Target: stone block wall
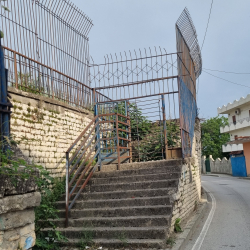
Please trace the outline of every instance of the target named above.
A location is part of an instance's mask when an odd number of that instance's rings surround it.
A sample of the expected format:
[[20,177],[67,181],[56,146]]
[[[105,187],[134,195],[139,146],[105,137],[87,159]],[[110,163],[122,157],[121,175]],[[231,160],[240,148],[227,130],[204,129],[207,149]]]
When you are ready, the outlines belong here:
[[21,250],[31,249],[35,244],[36,239],[35,230],[35,215],[34,208],[40,205],[41,197],[40,193],[35,191],[37,188],[35,182],[30,178],[22,181],[22,185],[14,185],[9,177],[5,175],[1,174],[0,178],[2,185],[1,185],[0,208],[0,249],[7,250],[12,250],[23,249]]
[[29,161],[42,166],[51,171],[52,176],[62,176],[65,172],[65,153],[69,147],[85,128],[93,118],[93,113],[85,109],[76,108],[53,99],[26,92],[12,88],[7,89],[11,96],[11,101],[13,105],[11,117],[11,133],[14,139],[19,142],[18,146]]
[[185,159],[182,168],[181,176],[179,180],[179,183],[177,191],[173,196],[174,203],[171,224],[171,228],[170,232],[174,232],[174,225],[177,218],[179,218],[182,220],[187,218],[195,209],[197,205],[201,198],[201,177],[200,179],[201,173],[201,136],[200,123],[197,118],[195,126],[195,134],[193,139],[192,156],[193,157]]

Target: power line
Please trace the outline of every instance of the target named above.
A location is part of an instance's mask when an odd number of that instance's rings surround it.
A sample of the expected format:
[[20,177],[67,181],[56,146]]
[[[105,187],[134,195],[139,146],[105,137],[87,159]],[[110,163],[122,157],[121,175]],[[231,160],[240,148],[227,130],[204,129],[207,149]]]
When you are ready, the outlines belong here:
[[[204,37],[202,44],[201,49],[202,50],[205,40],[208,28],[208,27],[210,20],[211,13],[213,4],[213,0],[212,0],[210,10],[209,16],[206,29]],[[199,79],[198,77],[198,81],[197,88],[198,88],[197,92],[197,96],[198,98],[199,84]]]
[[215,71],[220,72],[234,74],[250,74],[250,73],[245,73],[231,72],[223,71],[219,70],[209,69],[203,68],[203,69],[211,71]]
[[203,41],[201,48],[201,50],[202,50],[205,40],[207,32],[210,19],[212,8],[213,4],[213,0],[212,0],[210,10],[208,21],[205,33]]
[[204,72],[214,77],[222,80],[227,82],[232,83],[236,85],[242,86],[248,88],[250,88],[250,86],[248,86],[241,84],[230,81],[220,77],[214,75],[210,73],[205,71],[206,70],[203,70]]

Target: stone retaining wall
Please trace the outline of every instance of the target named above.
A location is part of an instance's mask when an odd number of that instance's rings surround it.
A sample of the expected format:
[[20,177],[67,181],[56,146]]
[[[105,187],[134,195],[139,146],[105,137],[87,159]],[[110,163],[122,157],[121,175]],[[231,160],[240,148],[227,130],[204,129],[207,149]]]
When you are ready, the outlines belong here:
[[11,133],[14,139],[19,142],[18,146],[29,161],[42,166],[51,171],[51,176],[63,176],[65,169],[65,152],[74,141],[80,134],[93,118],[93,113],[84,109],[79,109],[50,98],[45,97],[34,94],[20,91],[10,87],[8,90],[11,97],[11,101],[14,106],[12,109],[13,113],[11,115]]
[[174,203],[172,218],[171,223],[171,228],[170,232],[174,232],[174,225],[177,218],[179,218],[182,220],[187,218],[195,209],[197,205],[201,198],[201,177],[200,179],[201,173],[201,136],[200,123],[197,118],[195,126],[195,133],[193,141],[192,158],[186,158],[182,167],[182,171],[177,192],[173,195]]
[[24,250],[29,249],[34,246],[36,238],[35,231],[35,215],[34,208],[40,205],[41,197],[40,193],[36,191],[36,185],[34,180],[28,179],[22,181],[22,185],[13,185],[13,184],[10,178],[2,175],[0,175],[1,184],[0,211],[0,249],[7,250],[15,250],[20,249]]

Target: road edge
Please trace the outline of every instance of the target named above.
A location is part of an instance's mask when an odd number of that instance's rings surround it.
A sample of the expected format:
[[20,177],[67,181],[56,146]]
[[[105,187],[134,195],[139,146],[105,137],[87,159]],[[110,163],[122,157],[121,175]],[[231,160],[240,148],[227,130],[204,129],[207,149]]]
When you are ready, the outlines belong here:
[[208,195],[204,188],[202,186],[202,194],[203,192],[201,199],[201,205],[198,209],[198,210],[188,221],[186,225],[183,230],[183,232],[179,234],[177,239],[175,241],[176,244],[170,249],[173,250],[185,250],[185,247],[189,241],[189,237],[191,236],[195,229],[197,225],[200,221],[202,217],[203,216],[204,216],[206,212],[206,208],[208,207],[208,202],[207,197]]

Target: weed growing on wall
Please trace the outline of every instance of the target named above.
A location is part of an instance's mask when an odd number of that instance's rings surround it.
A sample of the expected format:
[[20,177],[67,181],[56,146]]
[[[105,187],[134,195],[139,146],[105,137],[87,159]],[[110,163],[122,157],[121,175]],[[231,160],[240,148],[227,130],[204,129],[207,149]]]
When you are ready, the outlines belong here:
[[[58,211],[55,206],[55,202],[59,200],[62,195],[65,191],[65,179],[61,180],[56,179],[50,176],[50,173],[41,166],[36,165],[27,163],[25,159],[17,157],[16,148],[17,143],[14,140],[6,138],[4,144],[0,144],[0,175],[4,175],[8,177],[13,185],[16,186],[20,182],[30,179],[34,180],[42,197],[40,206],[35,209],[35,219],[36,245],[32,248],[35,250],[59,250],[59,242],[67,240],[60,232],[56,230],[56,224],[51,220],[58,219],[57,213]],[[50,230],[43,231],[45,228]]]
[[175,220],[174,229],[174,230],[176,233],[181,232],[182,232],[182,230],[180,224],[181,220],[182,219],[178,218]]
[[27,73],[23,74],[20,72],[18,72],[18,82],[19,84],[18,89],[22,90],[23,91],[31,93],[40,95],[40,94],[45,92],[44,88],[39,85],[41,85],[40,82],[41,81],[38,77],[35,81],[35,78],[34,80],[31,74]]
[[169,237],[166,242],[167,245],[171,247],[175,246],[173,245],[176,244],[175,238]]

